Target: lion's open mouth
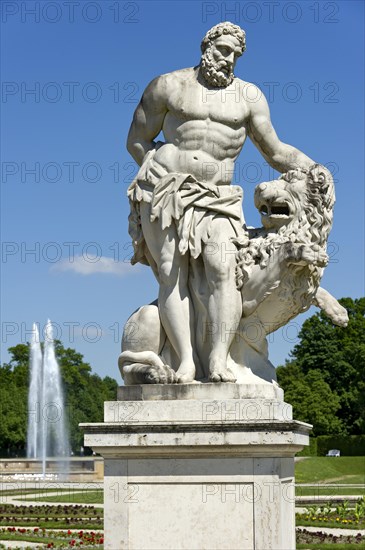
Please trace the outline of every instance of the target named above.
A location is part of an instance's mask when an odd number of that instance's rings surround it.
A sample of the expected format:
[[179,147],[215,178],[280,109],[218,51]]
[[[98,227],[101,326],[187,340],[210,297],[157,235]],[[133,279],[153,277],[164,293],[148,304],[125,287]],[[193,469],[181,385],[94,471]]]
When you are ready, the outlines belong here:
[[286,218],[290,216],[290,210],[288,205],[284,203],[280,203],[280,204],[265,205],[261,205],[259,210],[261,215],[266,217],[277,218]]

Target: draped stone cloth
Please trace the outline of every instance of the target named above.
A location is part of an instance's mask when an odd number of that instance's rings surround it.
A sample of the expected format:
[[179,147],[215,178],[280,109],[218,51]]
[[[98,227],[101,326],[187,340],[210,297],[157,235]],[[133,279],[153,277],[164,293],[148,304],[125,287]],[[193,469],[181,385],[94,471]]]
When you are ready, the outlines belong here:
[[139,203],[143,201],[151,204],[150,218],[151,222],[158,220],[163,230],[175,223],[179,242],[179,250],[182,255],[188,251],[195,260],[201,253],[203,243],[207,243],[210,237],[212,220],[218,217],[228,219],[233,229],[232,236],[237,237],[242,234],[244,222],[242,208],[243,193],[241,187],[237,186],[225,185],[218,186],[204,182],[197,181],[191,174],[168,173],[153,160],[156,150],[148,152],[140,169],[128,190],[128,195],[130,202],[129,233],[132,239],[134,250],[134,255],[131,261],[132,265],[138,262],[149,265],[146,255],[146,244],[141,225]]

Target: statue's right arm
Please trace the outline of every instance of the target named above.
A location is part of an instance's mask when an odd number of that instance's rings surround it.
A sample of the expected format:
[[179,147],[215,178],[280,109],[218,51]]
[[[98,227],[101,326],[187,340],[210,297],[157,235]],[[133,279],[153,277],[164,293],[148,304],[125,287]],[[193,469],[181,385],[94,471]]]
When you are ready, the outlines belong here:
[[248,122],[248,135],[253,143],[271,166],[276,170],[282,173],[300,168],[309,170],[315,164],[313,160],[303,153],[294,147],[281,141],[278,137],[271,122],[270,113],[267,101],[260,89],[251,84],[249,85],[257,90],[257,94],[254,100],[247,101],[250,107],[250,114]]
[[164,119],[167,112],[167,77],[164,75],[155,79],[148,85],[134,114],[133,121],[129,131],[127,142],[127,149],[138,165],[141,165],[147,152],[156,146],[154,140],[158,135],[162,128]]

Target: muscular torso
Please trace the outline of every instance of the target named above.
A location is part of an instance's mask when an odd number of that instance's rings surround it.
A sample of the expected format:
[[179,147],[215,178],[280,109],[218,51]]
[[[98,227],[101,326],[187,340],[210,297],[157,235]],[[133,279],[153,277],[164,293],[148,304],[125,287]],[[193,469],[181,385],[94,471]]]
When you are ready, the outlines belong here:
[[248,116],[248,109],[242,94],[244,83],[236,78],[229,87],[222,89],[208,89],[202,86],[197,80],[195,70],[191,68],[166,75],[168,93],[166,101],[167,109],[162,128],[166,142],[157,152],[153,159],[169,172],[189,173],[201,181],[207,181],[216,185],[229,184],[232,179],[235,160],[239,154],[246,138],[246,130],[245,126]]

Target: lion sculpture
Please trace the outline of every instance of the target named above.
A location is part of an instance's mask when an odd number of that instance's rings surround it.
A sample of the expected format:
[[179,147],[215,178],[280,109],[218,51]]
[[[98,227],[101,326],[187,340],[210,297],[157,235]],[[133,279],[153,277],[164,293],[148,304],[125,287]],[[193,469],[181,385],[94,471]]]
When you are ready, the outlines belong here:
[[[320,307],[333,322],[340,326],[346,326],[348,321],[347,311],[325,290],[319,286],[323,271],[328,261],[326,245],[332,222],[335,196],[332,176],[326,168],[317,164],[310,171],[292,170],[282,175],[279,179],[259,184],[255,190],[255,205],[261,215],[263,227],[256,229],[251,228],[246,231],[242,230],[242,238],[234,241],[237,247],[236,282],[242,297],[242,318],[228,356],[227,364],[239,383],[263,381],[271,382],[276,380],[275,369],[268,358],[267,335],[288,323],[292,319],[313,305]],[[126,385],[146,383],[177,383],[178,359],[160,322],[157,301],[138,310],[127,320],[122,339],[122,352],[119,358],[119,367]],[[207,334],[200,334],[197,339],[196,350],[200,365],[206,364],[203,342],[207,342]],[[197,370],[196,381],[207,381],[207,373],[201,367]]]

